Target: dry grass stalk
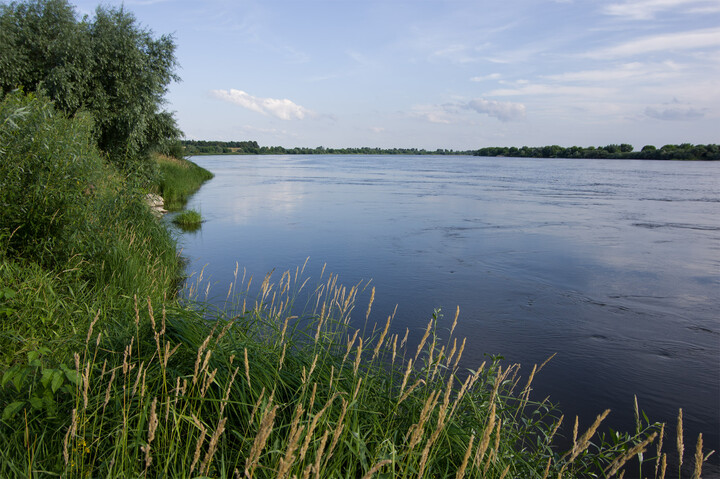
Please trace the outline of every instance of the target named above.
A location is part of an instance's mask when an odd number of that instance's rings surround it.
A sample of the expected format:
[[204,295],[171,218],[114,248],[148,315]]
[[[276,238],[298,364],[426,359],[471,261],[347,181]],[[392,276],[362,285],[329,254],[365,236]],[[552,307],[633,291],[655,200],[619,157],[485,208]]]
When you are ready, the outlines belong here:
[[[373,355],[371,359],[371,361],[375,359],[377,356],[386,336],[387,333],[393,316],[388,316],[386,324],[382,333],[374,350]],[[374,292],[374,287],[373,290]]]
[[678,419],[677,424],[677,442],[676,440],[679,462],[678,471],[681,471],[683,460],[684,447],[683,440],[683,426],[682,409],[679,409]]
[[115,378],[116,370],[115,368],[111,370],[111,375],[106,392],[103,404],[103,410],[104,412],[106,406],[109,402],[110,398],[110,394],[113,382]]
[[560,427],[564,419],[564,415],[561,415],[561,416],[548,437],[548,442],[549,444],[552,440],[554,436]]
[[393,340],[392,341],[392,356],[391,363],[394,367],[395,359],[396,359],[397,345],[398,335],[396,334],[392,336]]
[[356,330],[352,338],[348,340],[348,342],[346,348],[346,352],[344,356],[343,355],[342,363],[344,363],[348,356],[353,346],[355,341],[357,338],[359,331],[360,330]]
[[144,360],[140,365],[135,381],[133,387],[131,395],[133,396],[135,395],[142,376],[142,372],[144,368]]
[[702,453],[703,446],[703,442],[702,433],[699,433],[698,440],[696,446],[696,450],[694,460],[695,458],[695,465],[693,474],[692,479],[700,479],[702,470],[702,466],[704,461],[703,451]]
[[286,348],[287,344],[283,343],[283,347],[281,355],[279,362],[279,369],[277,370],[282,370],[282,368],[284,361],[286,353]]
[[361,358],[362,352],[363,340],[361,336],[359,339],[359,345],[358,345],[356,357],[353,368],[353,372],[354,376],[357,375]]
[[[201,361],[206,348],[209,342],[213,335],[213,332],[211,332],[204,341],[198,349],[197,356],[194,368],[193,380],[193,384],[196,384],[197,380],[199,376]],[[206,356],[206,361],[209,360],[209,350],[208,352],[208,356]]]
[[406,328],[405,334],[402,340],[401,341],[400,348],[402,349],[407,343],[408,336],[409,332],[409,328]]
[[326,411],[331,405],[334,400],[340,393],[337,393],[330,397],[325,405],[318,413],[314,415],[308,428],[300,451],[299,458],[300,462],[304,459],[318,422],[320,418],[324,415]]
[[281,460],[278,469],[277,479],[284,479],[287,475],[291,467],[295,460],[295,452],[299,444],[299,440],[303,433],[304,427],[299,424],[299,417],[302,412],[302,407],[299,405],[296,411],[300,412],[294,417],[292,424],[287,447],[284,456]]
[[247,348],[244,348],[244,356],[245,376],[248,384],[248,388],[252,387],[251,386],[250,374],[249,367],[249,363],[247,351]]
[[457,340],[455,337],[453,340],[453,345],[446,359],[446,367],[449,367],[450,364],[454,355],[457,350]]
[[83,395],[83,399],[84,409],[87,409],[89,397],[88,396],[89,385],[90,367],[91,364],[89,359],[85,367],[82,377]]
[[151,405],[151,409],[149,421],[148,426],[148,445],[152,443],[155,437],[156,430],[158,425],[158,418],[156,413],[157,401],[157,397],[154,397]]
[[422,379],[419,379],[402,395],[398,401],[398,405],[408,398],[411,393],[418,387],[423,384],[425,384],[425,380],[421,378]]
[[101,311],[99,309],[94,318],[91,322],[89,327],[87,336],[86,341],[86,348],[88,344],[93,332],[93,328],[96,323],[99,319],[99,318]]
[[206,374],[206,377],[200,392],[200,398],[204,398],[205,394],[208,390],[210,386],[214,382],[216,374],[217,374],[218,370],[216,367],[210,374]]
[[262,417],[259,429],[246,461],[245,470],[246,477],[252,478],[255,468],[257,467],[260,455],[272,431],[276,414],[279,406],[273,406],[269,403]]
[[446,390],[443,398],[443,402],[439,410],[436,426],[426,444],[422,453],[419,468],[418,479],[423,476],[427,461],[431,448],[438,438],[440,434],[444,429],[446,419],[449,406],[450,394],[452,390],[452,385],[455,377],[451,375],[447,383]]
[[411,371],[413,362],[412,358],[408,360],[408,364],[405,372],[403,378],[399,394],[402,396],[405,387]]
[[496,407],[495,402],[492,402],[488,419],[488,421],[484,430],[482,439],[474,457],[474,463],[477,468],[479,468],[484,458],[485,453],[489,444],[490,436],[494,429],[496,416]]
[[333,434],[333,439],[330,447],[328,451],[326,459],[326,464],[330,458],[336,446],[340,436],[344,428],[344,420],[347,410],[348,402],[343,398],[341,398],[342,402],[341,412]]
[[542,479],[547,479],[549,472],[550,467],[552,462],[552,457],[549,457],[543,475]]
[[478,379],[485,366],[485,362],[483,362],[481,366],[473,375],[469,375],[461,387],[457,395],[450,412],[448,416],[452,417],[456,408],[458,407],[467,391],[471,389],[474,384]]
[[377,463],[363,476],[362,475],[362,479],[371,479],[373,475],[379,471],[382,467],[393,462],[389,459],[385,459]]
[[197,441],[192,463],[191,464],[189,475],[191,475],[195,468],[200,457],[201,450],[207,431],[204,425],[194,414],[191,414],[192,419],[197,428],[201,431]]
[[457,355],[452,369],[457,369],[459,361],[462,356],[465,346],[466,342],[466,338],[463,338],[463,342],[462,343],[459,351]]
[[431,413],[435,408],[440,392],[434,390],[426,400],[420,413],[420,416],[417,423],[410,427],[406,436],[406,437],[410,437],[408,452],[413,450],[416,445],[420,442],[424,432],[424,426]]
[[473,442],[474,444],[475,435],[473,434],[470,439],[462,462],[456,473],[456,479],[461,479],[464,477],[465,473],[472,450]]
[[606,468],[607,476],[611,477],[617,473],[624,465],[629,460],[636,455],[644,452],[647,446],[653,442],[657,435],[656,431],[643,441],[632,448],[622,455],[617,458]]
[[224,431],[227,418],[222,418],[219,422],[214,433],[211,438],[208,450],[206,454],[200,467],[200,475],[206,475],[210,464],[214,455],[216,451],[218,442],[220,437]]
[[249,419],[249,424],[252,424],[253,419],[261,403],[264,396],[265,390],[265,388],[263,387],[260,395],[254,406]]
[[[222,416],[225,407],[228,402],[231,391],[232,386],[234,382],[236,376],[239,371],[239,367],[236,368],[232,374],[230,380],[226,389],[225,395],[221,403],[220,410],[220,416]],[[263,390],[264,392],[264,387]]]
[[655,477],[659,476],[658,475],[659,468],[662,455],[661,453],[663,444],[664,435],[665,423],[662,423],[661,428],[659,435],[659,440],[657,448],[657,452],[656,454],[657,456],[655,470]]
[[316,452],[315,461],[313,465],[312,469],[315,473],[315,478],[319,479],[320,475],[320,464],[323,457],[324,450],[326,446],[330,431],[326,429],[321,439],[321,441]]
[[510,464],[507,464],[509,465],[505,468],[500,477],[500,479],[504,479],[509,471],[510,469]]
[[361,376],[359,379],[358,377],[358,382],[355,388],[352,398],[354,400],[357,398],[363,379]]
[[606,409],[604,412],[597,416],[596,420],[580,438],[577,442],[574,439],[574,445],[570,452],[565,454],[564,457],[569,455],[568,464],[573,462],[590,444],[590,440],[595,433],[597,429],[610,412],[610,409]]
[[427,326],[424,334],[418,346],[414,359],[416,362],[420,352],[421,352],[428,337],[432,328],[433,323],[434,319],[432,318],[431,318]]
[[307,411],[310,415],[312,413],[316,396],[317,388],[317,383],[313,383],[313,387],[308,407]]
[[502,419],[498,418],[495,431],[494,443],[492,452],[493,456],[493,457],[497,457],[499,449],[500,439],[500,434],[502,423]]
[[659,479],[664,479],[665,477],[667,465],[667,454],[663,454],[662,456],[660,468],[660,472]]
[[366,313],[366,317],[365,320],[367,321],[369,317],[374,300],[375,296],[375,287],[373,287],[371,291],[371,295]]
[[71,425],[66,434],[64,438],[63,445],[63,455],[66,467],[69,462],[69,443],[71,438],[74,438],[77,426],[77,418],[76,409],[72,409],[72,418]]

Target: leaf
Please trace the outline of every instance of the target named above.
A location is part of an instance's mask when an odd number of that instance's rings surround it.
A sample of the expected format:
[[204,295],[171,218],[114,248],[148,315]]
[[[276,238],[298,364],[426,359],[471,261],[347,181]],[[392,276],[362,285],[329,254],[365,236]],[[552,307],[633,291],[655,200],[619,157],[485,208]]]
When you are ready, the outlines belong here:
[[52,381],[51,388],[53,393],[56,393],[57,391],[62,385],[64,381],[64,376],[62,372],[58,370],[55,370],[52,377]]
[[34,409],[38,410],[43,408],[43,402],[42,398],[41,398],[35,396],[31,397],[29,401],[33,409]]
[[72,384],[77,385],[79,384],[79,377],[77,371],[66,368],[64,368],[64,373],[67,378]]
[[54,370],[50,369],[44,369],[42,372],[41,383],[44,388],[46,388],[49,386]]
[[6,406],[3,411],[2,419],[7,420],[12,419],[17,413],[23,407],[25,403],[24,401],[16,401]]

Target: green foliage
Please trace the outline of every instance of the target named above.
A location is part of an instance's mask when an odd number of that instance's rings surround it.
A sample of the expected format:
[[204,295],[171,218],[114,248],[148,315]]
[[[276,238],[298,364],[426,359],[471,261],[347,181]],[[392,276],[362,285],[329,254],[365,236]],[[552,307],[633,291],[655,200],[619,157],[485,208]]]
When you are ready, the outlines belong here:
[[44,91],[55,103],[57,109],[67,115],[74,115],[80,111],[88,111],[93,119],[97,144],[124,171],[149,177],[147,154],[150,150],[166,148],[181,135],[172,115],[161,110],[169,82],[179,80],[174,71],[176,67],[175,46],[171,36],[153,37],[152,32],[138,25],[133,15],[122,8],[98,7],[94,19],[77,21],[73,7],[65,0],[29,0],[0,6],[0,92],[7,93],[18,87],[28,91]]
[[128,311],[128,298],[136,294],[158,298],[173,294],[181,273],[174,242],[168,230],[154,218],[143,200],[143,195],[125,182],[115,170],[105,162],[92,137],[92,124],[87,117],[68,118],[55,112],[50,101],[42,96],[14,91],[4,97],[0,103],[0,258],[0,316],[5,319],[0,325],[0,364],[8,364],[14,356],[42,345],[50,345],[59,352],[72,349],[77,331],[87,324],[90,311],[102,304],[107,311]]
[[701,145],[684,144],[680,145],[666,145],[659,149],[652,145],[645,145],[641,151],[633,151],[632,145],[623,143],[619,145],[613,144],[602,147],[581,147],[575,146],[566,148],[556,145],[540,147],[487,147],[477,150],[474,154],[478,156],[495,157],[493,156],[516,157],[551,158],[576,158],[599,159],[605,158],[616,159],[644,159],[667,160],[691,160],[716,161],[720,160],[720,145],[713,144]]
[[156,163],[160,172],[156,192],[162,196],[164,200],[166,209],[170,211],[176,211],[182,209],[185,205],[190,195],[196,191],[205,182],[214,177],[212,173],[190,161],[168,156],[155,155]]
[[89,199],[110,174],[100,154],[95,148],[91,132],[92,124],[86,116],[72,119],[56,114],[49,100],[31,94],[26,96],[17,91],[7,95],[0,104],[0,211],[0,228],[10,233],[7,246],[13,254],[35,257],[41,264],[62,263],[74,254],[73,245],[79,232],[77,226]]
[[184,229],[189,230],[193,230],[198,229],[202,222],[202,217],[200,213],[194,210],[185,210],[173,218],[172,222],[177,225]]

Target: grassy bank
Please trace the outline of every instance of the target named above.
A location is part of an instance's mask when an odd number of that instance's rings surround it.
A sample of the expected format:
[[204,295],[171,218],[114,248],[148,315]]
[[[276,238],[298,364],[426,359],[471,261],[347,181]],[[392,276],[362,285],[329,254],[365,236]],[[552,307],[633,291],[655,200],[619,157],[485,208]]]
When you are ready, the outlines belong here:
[[196,191],[205,182],[213,177],[212,173],[187,160],[182,160],[172,157],[164,155],[156,155],[155,160],[159,166],[160,176],[155,191],[162,196],[165,201],[165,208],[170,211],[177,211],[183,209],[190,195]]
[[[422,340],[410,345],[408,334],[390,334],[392,318],[359,331],[352,325],[371,319],[374,290],[366,283],[344,288],[332,274],[309,280],[300,269],[263,280],[259,297],[248,297],[252,279],[238,276],[226,295],[234,301],[224,310],[212,309],[196,298],[176,298],[177,281],[182,273],[173,238],[143,201],[144,193],[109,165],[91,140],[92,125],[80,118],[57,116],[47,100],[17,93],[0,102],[0,296],[2,382],[0,386],[0,477],[523,477],[616,477],[629,460],[644,459],[650,477],[664,477],[663,426],[649,423],[638,410],[636,430],[600,437],[596,432],[604,418],[572,420],[532,396],[532,382],[542,365],[521,374],[520,367],[491,359],[469,371],[459,366],[466,341],[453,335],[458,314],[445,317],[439,311],[425,319]],[[164,177],[154,188],[165,197],[185,197],[207,177],[193,166],[164,157],[157,164]],[[700,466],[706,457],[701,444],[693,459],[694,444],[682,445],[682,437],[665,440],[688,452],[684,461]],[[574,424],[569,451],[558,448],[558,429],[563,423]]]

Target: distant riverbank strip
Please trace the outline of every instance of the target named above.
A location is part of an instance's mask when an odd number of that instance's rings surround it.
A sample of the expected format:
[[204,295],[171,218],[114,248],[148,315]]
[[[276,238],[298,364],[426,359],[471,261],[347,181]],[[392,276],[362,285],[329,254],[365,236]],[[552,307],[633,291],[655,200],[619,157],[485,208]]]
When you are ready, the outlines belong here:
[[281,146],[261,146],[255,141],[226,141],[182,140],[181,144],[187,156],[204,155],[253,155],[280,154],[293,155],[328,154],[339,155],[343,154],[392,155],[465,155],[493,157],[554,158],[590,159],[678,160],[691,161],[720,161],[720,145],[716,144],[696,145],[685,143],[677,145],[669,144],[658,148],[652,145],[646,145],[636,152],[631,144],[613,144],[595,147],[594,146],[584,147],[577,146],[567,147],[556,145],[537,147],[484,147],[477,150],[461,150],[445,149],[429,150],[413,148],[378,148],[370,147],[348,148],[328,148],[320,146],[315,148],[301,147],[286,148]]

